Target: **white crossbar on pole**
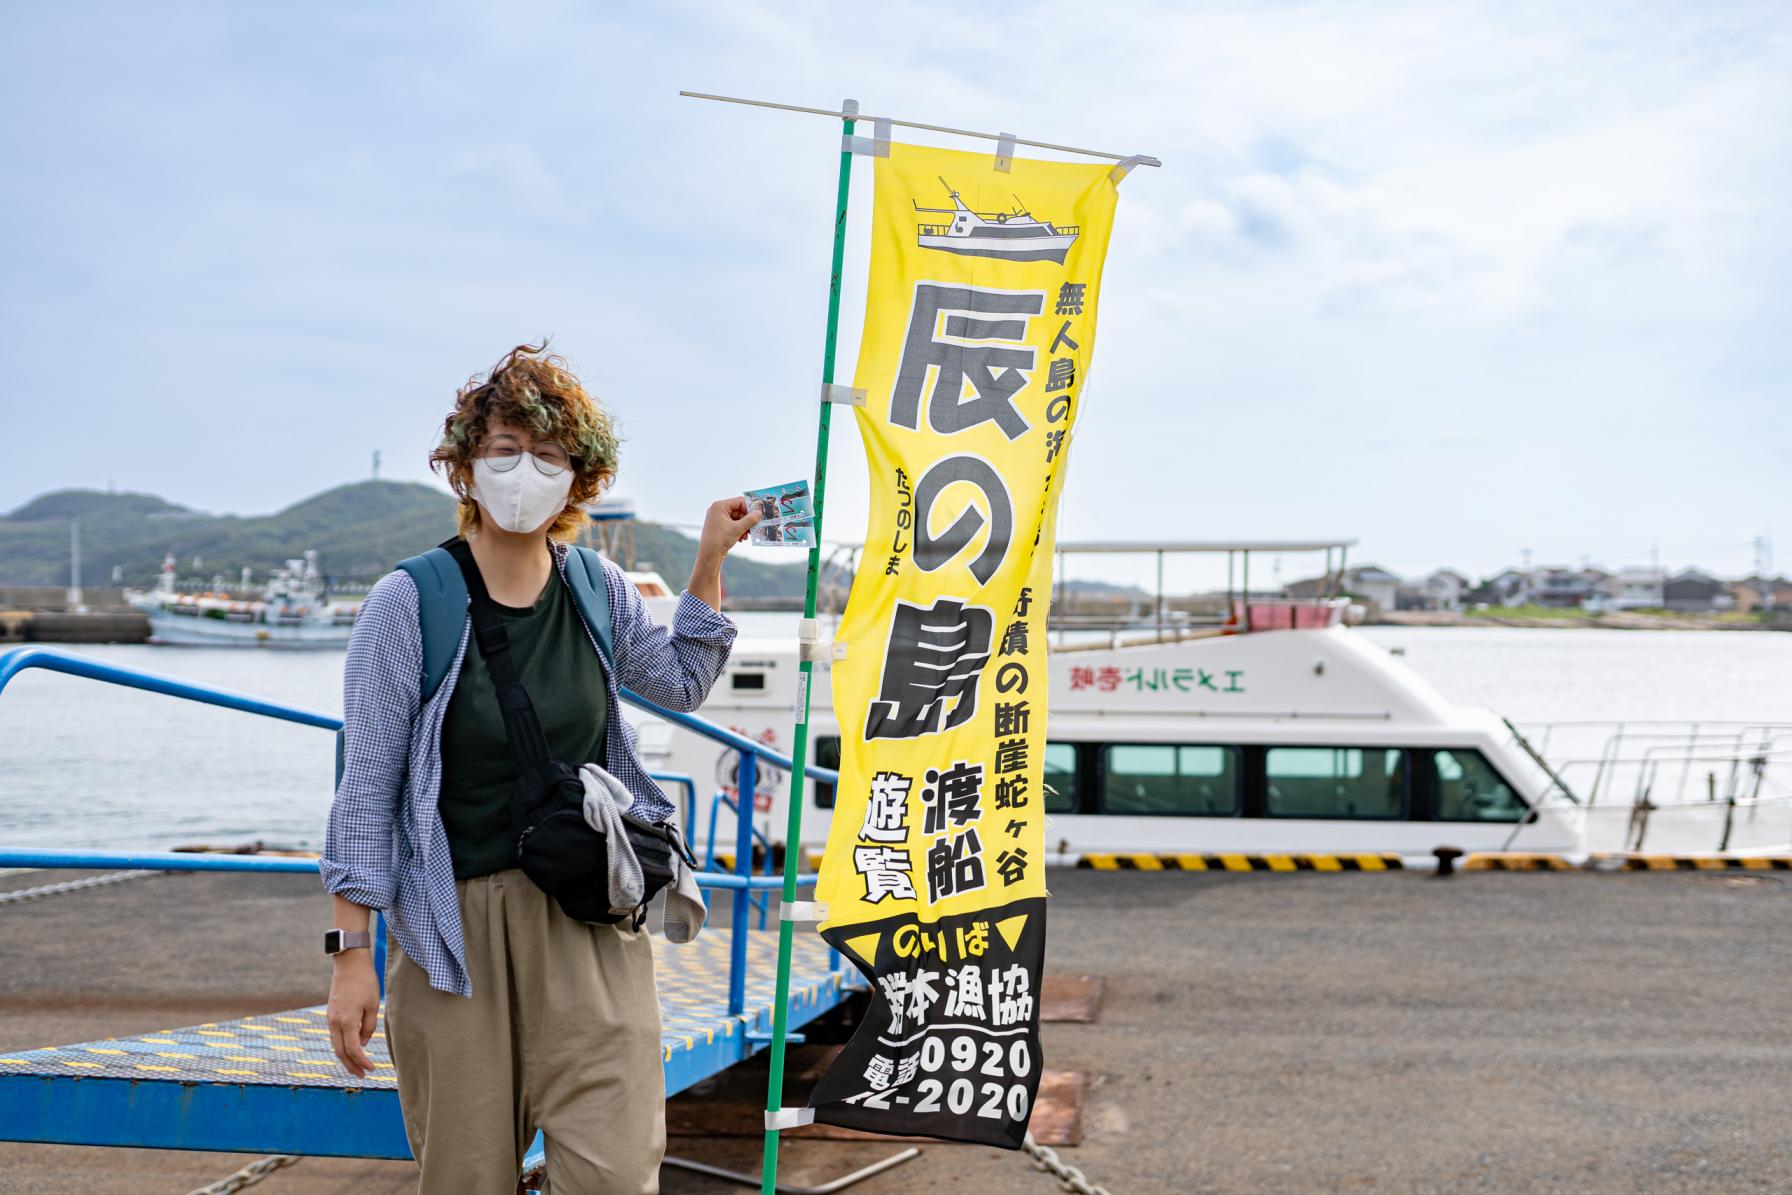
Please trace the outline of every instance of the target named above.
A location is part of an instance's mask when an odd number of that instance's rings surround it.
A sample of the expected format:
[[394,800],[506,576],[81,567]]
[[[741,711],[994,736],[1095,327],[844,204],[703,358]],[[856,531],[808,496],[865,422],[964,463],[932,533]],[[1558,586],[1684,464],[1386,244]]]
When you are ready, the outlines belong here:
[[[1011,138],[1005,134],[981,132],[893,118],[881,118],[887,120],[891,125],[1077,154],[1120,161],[1129,161],[1137,165],[1160,167],[1162,163],[1156,157],[1107,152],[1020,138]],[[686,97],[831,117],[842,120],[875,121],[879,118],[863,114],[681,90],[679,94]]]

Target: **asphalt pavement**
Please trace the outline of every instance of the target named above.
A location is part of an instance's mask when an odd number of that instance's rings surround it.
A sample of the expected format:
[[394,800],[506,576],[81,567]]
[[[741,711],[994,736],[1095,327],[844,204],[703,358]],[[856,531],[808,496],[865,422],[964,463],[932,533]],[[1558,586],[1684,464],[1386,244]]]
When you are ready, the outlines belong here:
[[[1721,874],[1470,873],[1446,881],[1413,874],[1215,875],[1054,871],[1047,967],[1105,976],[1106,1000],[1097,1023],[1046,1025],[1047,1064],[1089,1073],[1085,1144],[1062,1153],[1112,1192],[1269,1193],[1350,1192],[1792,1192],[1792,876]],[[0,1050],[81,1041],[322,1002],[330,973],[317,944],[329,907],[311,876],[170,875],[0,907]],[[104,1193],[184,1192],[228,1174],[253,1156],[0,1144],[0,1193],[62,1189]],[[859,1195],[911,1192],[1043,1193],[1057,1189],[1014,1153],[930,1143],[920,1159],[853,1189]],[[272,1195],[412,1190],[410,1163],[311,1159],[272,1175],[256,1189]],[[880,1142],[791,1141],[785,1148],[786,1182],[821,1183],[897,1148]],[[756,1169],[758,1142],[746,1139],[674,1138],[672,1152],[739,1169]],[[666,1170],[667,1195],[717,1195],[742,1188]],[[71,877],[39,873],[0,875],[0,892]]]

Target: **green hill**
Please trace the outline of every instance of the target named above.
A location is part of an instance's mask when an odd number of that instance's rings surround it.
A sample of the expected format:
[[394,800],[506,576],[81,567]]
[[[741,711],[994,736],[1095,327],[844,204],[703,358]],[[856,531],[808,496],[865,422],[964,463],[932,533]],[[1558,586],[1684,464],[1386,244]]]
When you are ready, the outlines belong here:
[[[398,560],[431,547],[454,533],[456,504],[446,492],[416,483],[365,481],[328,489],[269,516],[212,515],[180,506],[154,495],[69,489],[38,496],[0,520],[0,585],[64,585],[68,582],[70,521],[80,521],[83,579],[86,584],[148,587],[158,575],[165,554],[173,553],[182,579],[222,574],[233,581],[246,565],[258,579],[290,558],[316,548],[322,570],[340,585],[366,584],[393,568]],[[803,564],[771,565],[731,557],[725,565],[724,583],[729,593],[745,597],[801,597],[804,583]],[[637,560],[652,563],[676,590],[683,586],[695,557],[696,540],[677,531],[644,522],[635,523]]]

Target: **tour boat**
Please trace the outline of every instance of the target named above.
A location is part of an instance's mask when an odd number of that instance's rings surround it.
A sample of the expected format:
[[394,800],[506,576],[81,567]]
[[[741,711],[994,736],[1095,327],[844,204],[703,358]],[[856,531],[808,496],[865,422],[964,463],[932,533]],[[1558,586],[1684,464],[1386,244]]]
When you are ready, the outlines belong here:
[[958,192],[942,181],[954,206],[950,208],[923,208],[916,204],[916,211],[951,215],[950,224],[923,224],[918,226],[918,242],[921,247],[958,254],[1022,261],[1047,260],[1062,264],[1079,231],[1075,226],[1056,225],[1038,220],[1025,210],[1010,212],[974,212],[963,203]]
[[[1142,614],[1078,616],[1059,593],[1051,617],[1049,730],[1043,759],[1048,849],[1059,862],[1109,853],[1278,855],[1371,853],[1423,858],[1441,849],[1582,854],[1599,851],[1762,853],[1786,848],[1792,837],[1792,725],[1563,724],[1519,728],[1495,712],[1453,702],[1393,654],[1345,624],[1350,602],[1340,591],[1348,540],[1297,542],[1062,544],[1059,553],[1144,552],[1159,555],[1160,593]],[[788,751],[798,692],[796,642],[742,638],[701,713],[779,751]],[[1205,620],[1167,609],[1160,590],[1164,553],[1217,552],[1245,563],[1246,585],[1223,596]],[[701,789],[734,793],[734,754],[659,722],[641,729],[652,770],[691,774]],[[1248,590],[1250,556],[1324,551],[1326,579],[1306,598],[1267,597]],[[810,728],[811,761],[836,768],[841,752],[826,663],[816,663]],[[760,833],[779,846],[785,836],[788,777],[771,774],[755,781]],[[802,845],[818,849],[826,840],[835,799],[831,784],[805,784]],[[693,838],[733,851],[732,823],[697,812]]]

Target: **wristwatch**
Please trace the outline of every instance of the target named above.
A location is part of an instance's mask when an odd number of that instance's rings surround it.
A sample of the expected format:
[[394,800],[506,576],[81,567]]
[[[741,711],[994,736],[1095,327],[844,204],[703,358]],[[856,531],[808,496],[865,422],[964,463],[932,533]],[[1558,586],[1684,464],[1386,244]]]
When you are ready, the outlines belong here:
[[347,950],[371,947],[371,931],[349,931],[333,928],[326,931],[324,938],[324,952],[329,955],[336,955]]

